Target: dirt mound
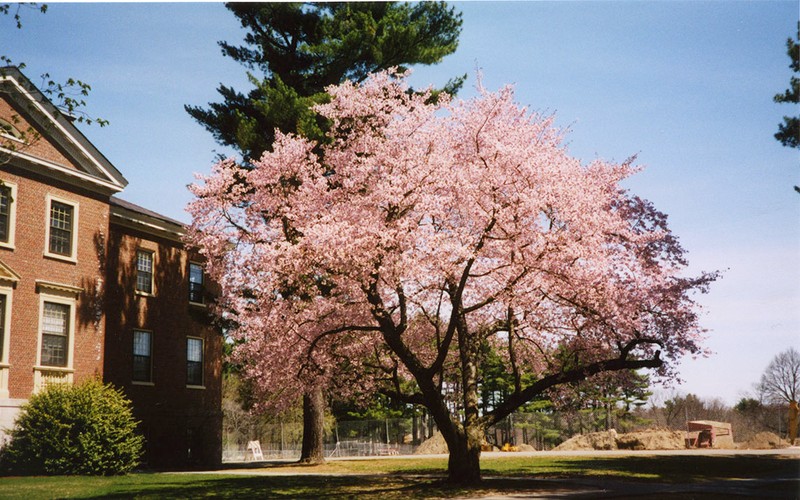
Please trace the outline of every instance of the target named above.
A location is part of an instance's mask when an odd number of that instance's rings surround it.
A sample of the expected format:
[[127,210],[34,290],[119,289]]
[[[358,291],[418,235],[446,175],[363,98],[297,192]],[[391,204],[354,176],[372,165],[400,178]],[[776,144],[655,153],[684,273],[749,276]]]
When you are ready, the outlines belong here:
[[770,432],[759,432],[747,441],[738,444],[738,447],[744,449],[774,449],[787,447],[788,443],[775,434]]
[[441,433],[437,431],[431,437],[420,444],[414,452],[414,454],[446,454],[449,452],[448,447]]
[[574,436],[558,446],[553,450],[560,451],[591,450],[614,450],[618,449],[639,450],[676,450],[685,448],[684,433],[680,431],[675,431],[660,429],[655,429],[622,434],[617,434],[614,429],[607,431]]
[[608,431],[591,433],[583,435],[576,435],[554,448],[554,451],[597,450],[613,450],[617,449],[616,439],[618,435],[614,429]]
[[685,441],[683,431],[659,430],[649,430],[622,434],[617,437],[617,446],[619,449],[640,450],[679,450],[685,448]]

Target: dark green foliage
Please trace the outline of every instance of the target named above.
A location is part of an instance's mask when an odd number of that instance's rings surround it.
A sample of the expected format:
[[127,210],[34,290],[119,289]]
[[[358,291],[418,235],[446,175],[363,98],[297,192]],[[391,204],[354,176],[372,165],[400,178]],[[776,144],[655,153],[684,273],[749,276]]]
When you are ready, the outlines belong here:
[[644,406],[651,395],[649,377],[634,370],[621,371],[595,375],[583,381],[569,384],[554,393],[556,405],[566,422],[569,430],[566,437],[578,432],[592,432],[613,429],[624,432],[646,425],[649,421],[640,417],[635,410]]
[[130,403],[121,392],[95,379],[75,386],[56,384],[33,396],[22,408],[11,434],[11,441],[3,450],[0,465],[5,473],[22,474],[50,474],[115,475],[130,472],[138,463],[142,452],[143,438],[135,433],[137,423],[133,417]]
[[[247,158],[258,158],[273,142],[275,129],[320,140],[326,125],[310,110],[311,106],[327,99],[325,87],[347,80],[361,81],[370,73],[393,67],[403,70],[405,65],[438,63],[443,57],[456,50],[462,17],[442,2],[424,2],[413,4],[389,2],[331,3],[232,3],[226,4],[247,31],[244,47],[219,42],[224,54],[263,74],[263,79],[250,75],[254,88],[246,95],[222,84],[218,90],[224,101],[210,104],[208,109],[186,105],[187,112],[215,136],[218,143],[236,148]],[[449,83],[449,90],[457,90],[463,78]]]
[[[775,95],[774,101],[778,103],[783,103],[796,104],[800,103],[800,79],[797,75],[800,71],[800,23],[798,23],[798,40],[796,41],[790,37],[787,41],[787,53],[790,59],[790,67],[795,74],[790,78],[790,87],[784,93]],[[800,148],[800,117],[792,117],[784,116],[784,123],[779,124],[779,132],[775,134],[775,138],[787,147]]]

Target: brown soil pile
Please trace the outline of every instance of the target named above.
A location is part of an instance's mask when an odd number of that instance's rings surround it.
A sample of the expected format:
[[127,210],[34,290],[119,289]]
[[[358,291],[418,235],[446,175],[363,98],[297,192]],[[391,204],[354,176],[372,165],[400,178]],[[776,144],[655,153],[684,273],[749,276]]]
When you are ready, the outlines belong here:
[[770,432],[759,432],[747,441],[742,443],[738,443],[738,447],[742,449],[770,449],[783,448],[788,446],[788,443],[775,434]]
[[618,449],[639,450],[675,450],[685,448],[684,433],[680,431],[657,429],[622,434],[618,434],[613,430],[574,436],[558,446],[553,450],[560,451],[589,450],[614,450]]
[[449,452],[448,447],[441,433],[437,431],[431,437],[420,444],[414,452],[414,454],[446,454]]
[[683,431],[659,430],[648,430],[644,431],[622,434],[617,437],[617,446],[620,449],[637,450],[679,450],[685,448],[685,440]]
[[593,450],[613,450],[617,449],[616,439],[618,435],[614,429],[608,431],[591,433],[583,435],[576,435],[554,448],[555,451]]
[[[420,444],[414,452],[414,454],[445,454],[449,453],[448,447],[442,435],[438,430],[431,437]],[[499,451],[499,448],[489,445],[484,441],[482,448],[483,451]],[[530,446],[531,451],[535,449]]]

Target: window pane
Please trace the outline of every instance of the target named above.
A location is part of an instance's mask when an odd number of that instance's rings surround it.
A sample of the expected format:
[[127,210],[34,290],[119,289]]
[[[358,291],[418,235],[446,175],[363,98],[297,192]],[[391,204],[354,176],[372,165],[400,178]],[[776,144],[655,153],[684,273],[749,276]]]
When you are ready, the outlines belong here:
[[73,207],[63,203],[51,201],[50,224],[50,232],[49,251],[56,254],[69,256],[73,252],[71,251],[72,235]]
[[190,263],[189,270],[189,301],[196,303],[203,303],[204,288],[203,281],[203,271],[201,265]]
[[0,186],[0,242],[5,242],[6,244],[9,240],[10,214],[11,194],[11,189],[7,186]]
[[42,344],[42,366],[67,367],[67,337],[48,335],[43,335]]
[[202,345],[203,343],[201,339],[189,338],[191,339],[187,339],[187,360],[191,361],[200,362],[202,361]]
[[150,356],[151,352],[151,343],[150,332],[142,331],[134,331],[134,354],[144,356]]
[[146,293],[152,293],[153,254],[145,251],[137,251],[137,275],[136,290]]
[[187,341],[187,385],[203,385],[203,341],[200,339],[189,338]]
[[202,381],[202,364],[197,362],[189,362],[187,365],[187,385],[195,385],[199,386],[203,384]]
[[67,367],[68,355],[67,349],[68,345],[69,320],[70,305],[45,302],[44,307],[42,323],[42,339],[41,364],[46,366]]
[[43,332],[49,334],[67,336],[68,332],[68,324],[69,306],[65,304],[61,304],[45,302],[44,304],[43,325]]
[[151,337],[151,332],[134,330],[133,343],[133,380],[143,382],[152,382],[151,373],[152,368],[151,358],[152,348]]

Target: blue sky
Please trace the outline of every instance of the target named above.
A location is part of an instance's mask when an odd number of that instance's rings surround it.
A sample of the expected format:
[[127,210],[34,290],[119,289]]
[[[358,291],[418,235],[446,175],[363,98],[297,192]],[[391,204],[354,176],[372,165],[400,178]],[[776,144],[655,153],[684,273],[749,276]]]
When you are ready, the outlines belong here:
[[[711,330],[707,344],[715,353],[710,358],[688,359],[680,366],[684,382],[673,390],[734,403],[748,391],[774,355],[790,346],[800,347],[800,196],[791,187],[800,183],[800,153],[780,145],[772,136],[784,114],[800,114],[799,109],[773,103],[772,96],[787,87],[791,75],[784,43],[798,28],[797,2],[714,2],[454,2],[465,18],[459,49],[437,66],[417,68],[412,80],[416,86],[440,85],[453,75],[469,74],[461,97],[473,95],[476,69],[481,69],[484,85],[492,90],[507,83],[515,85],[518,101],[534,110],[557,114],[557,124],[570,129],[569,152],[586,161],[599,157],[620,162],[635,153],[645,170],[629,181],[627,186],[665,212],[687,251],[693,271],[723,269],[725,275],[701,301],[705,308],[704,325]],[[203,105],[218,100],[217,86],[222,83],[249,90],[244,68],[222,56],[216,41],[240,42],[245,31],[220,3],[52,3],[45,15],[23,7],[21,31],[8,19],[0,19],[0,53],[27,65],[24,71],[35,84],[46,71],[58,81],[74,76],[92,84],[88,112],[111,121],[109,127],[81,127],[85,134],[131,182],[121,197],[174,218],[189,221],[183,209],[190,197],[185,188],[195,172],[208,172],[215,153],[229,153],[183,111],[183,104]]]

